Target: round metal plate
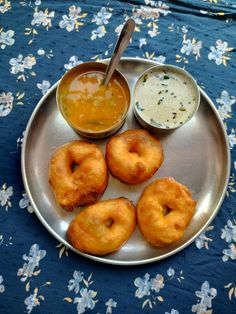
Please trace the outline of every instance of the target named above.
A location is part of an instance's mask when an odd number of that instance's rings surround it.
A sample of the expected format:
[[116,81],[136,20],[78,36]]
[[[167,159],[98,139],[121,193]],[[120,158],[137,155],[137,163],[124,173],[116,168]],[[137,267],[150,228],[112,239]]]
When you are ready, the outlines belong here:
[[[193,197],[197,202],[197,210],[181,241],[165,249],[157,249],[149,245],[142,236],[137,226],[132,236],[120,250],[114,253],[101,257],[84,254],[76,250],[67,242],[66,233],[69,223],[79,210],[69,213],[64,210],[56,203],[48,181],[48,164],[51,156],[55,149],[69,141],[80,138],[65,121],[59,112],[56,103],[56,92],[57,82],[42,98],[35,109],[28,123],[24,138],[22,150],[22,174],[25,188],[35,212],[41,222],[56,239],[79,254],[91,259],[101,262],[120,265],[127,265],[142,264],[160,260],[176,253],[191,243],[213,219],[220,207],[226,192],[230,168],[230,160],[229,147],[225,130],[218,113],[209,97],[201,90],[201,99],[198,111],[194,117],[185,125],[171,133],[157,135],[163,146],[165,158],[161,167],[155,175],[148,181],[135,186],[126,185],[109,175],[109,183],[102,199],[106,199],[124,196],[136,203],[144,188],[156,178],[161,177],[171,176],[189,188],[192,192]],[[135,58],[123,58],[120,62],[118,68],[128,80],[132,92],[136,81],[143,71],[158,64],[154,61]],[[118,132],[123,132],[128,129],[135,129],[140,127],[135,118],[131,106],[125,123]],[[104,153],[107,139],[93,140]]]

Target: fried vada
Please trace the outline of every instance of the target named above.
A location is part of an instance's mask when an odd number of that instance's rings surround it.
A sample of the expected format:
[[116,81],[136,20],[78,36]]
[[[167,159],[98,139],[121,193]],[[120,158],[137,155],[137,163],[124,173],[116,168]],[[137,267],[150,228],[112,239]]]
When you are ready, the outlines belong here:
[[69,225],[67,233],[67,237],[72,246],[82,252],[83,252],[95,255],[104,255],[118,250],[129,238],[135,229],[136,223],[136,217],[135,208],[131,201],[122,197],[120,198],[107,200],[99,202],[86,208],[73,219]]
[[146,187],[138,202],[137,209],[137,217],[138,225],[145,239],[151,244],[156,247],[164,247],[178,241],[183,235],[186,228],[189,224],[195,212],[196,205],[196,201],[194,201],[188,188],[173,179],[174,178],[167,178],[161,178],[156,180]]
[[49,183],[55,195],[56,201],[65,209],[69,211],[73,210],[73,208],[77,206],[88,205],[95,203],[100,198],[107,186],[108,178],[106,163],[102,153],[95,144],[77,140],[68,143],[57,149],[51,158],[49,165],[49,169],[48,173],[49,179]]
[[152,177],[154,173],[158,170],[162,163],[164,158],[163,150],[160,142],[147,131],[142,129],[138,129],[136,130],[129,130],[121,134],[111,137],[106,146],[106,159],[107,165],[111,173],[121,181],[131,185],[138,184],[147,180]]

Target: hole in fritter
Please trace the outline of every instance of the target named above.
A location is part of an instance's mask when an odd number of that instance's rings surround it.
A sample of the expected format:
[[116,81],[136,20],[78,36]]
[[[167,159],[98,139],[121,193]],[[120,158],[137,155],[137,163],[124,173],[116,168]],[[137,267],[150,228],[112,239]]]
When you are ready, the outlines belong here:
[[131,153],[135,153],[135,154],[139,155],[139,148],[137,143],[133,143],[129,148],[129,152]]
[[162,207],[162,211],[164,216],[168,215],[171,211],[171,208],[166,205],[163,205]]
[[111,228],[111,227],[113,223],[113,219],[111,218],[109,218],[105,223],[106,227]]
[[71,169],[72,173],[76,171],[78,167],[78,164],[74,162],[71,164]]

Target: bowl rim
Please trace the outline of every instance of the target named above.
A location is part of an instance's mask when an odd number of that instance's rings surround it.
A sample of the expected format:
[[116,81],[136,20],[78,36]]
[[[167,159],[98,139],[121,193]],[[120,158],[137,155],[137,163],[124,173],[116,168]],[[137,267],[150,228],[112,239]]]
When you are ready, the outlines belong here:
[[[142,73],[139,77],[135,83],[134,89],[133,92],[133,107],[134,113],[140,124],[145,128],[150,127],[151,131],[157,130],[170,131],[177,129],[182,126],[184,125],[191,120],[196,113],[199,107],[200,103],[200,99],[201,97],[199,88],[197,83],[193,76],[187,71],[184,69],[175,65],[169,64],[159,64],[161,65],[156,65],[149,68]],[[176,72],[180,73],[189,79],[196,92],[197,98],[194,108],[194,109],[187,120],[185,120],[182,124],[172,127],[167,127],[163,126],[163,127],[156,126],[152,124],[142,117],[142,116],[137,109],[135,98],[135,94],[138,87],[138,85],[143,76],[155,70],[161,70],[159,69],[164,68],[172,70]]]
[[[89,68],[99,71],[104,73],[109,63],[102,61],[85,61],[73,67],[61,76],[56,89],[56,101],[58,109],[69,126],[81,135],[86,137],[86,136],[94,138],[98,137],[99,138],[104,137],[111,134],[111,131],[116,131],[120,125],[121,126],[125,119],[128,113],[129,109],[131,105],[131,92],[130,87],[128,81],[124,75],[116,68],[113,73],[112,77],[115,75],[117,79],[123,81],[125,88],[127,92],[128,98],[126,109],[117,123],[106,129],[97,131],[95,130],[91,131],[77,126],[70,121],[64,112],[63,107],[59,100],[59,90],[62,85],[64,81],[71,73],[76,71],[81,68],[85,67],[85,70],[80,73],[83,74],[90,71]],[[86,72],[86,67],[88,69]]]

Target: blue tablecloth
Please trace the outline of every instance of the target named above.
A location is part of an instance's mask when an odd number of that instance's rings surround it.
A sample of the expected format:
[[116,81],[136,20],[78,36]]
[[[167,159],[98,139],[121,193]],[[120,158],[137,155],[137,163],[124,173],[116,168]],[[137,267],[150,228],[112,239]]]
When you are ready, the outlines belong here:
[[[27,313],[157,313],[170,314],[199,313],[236,313],[236,218],[235,214],[236,182],[236,69],[235,49],[236,45],[236,0],[201,0],[163,1],[141,0],[132,1],[94,0],[73,1],[39,0],[0,0],[0,184],[0,314]],[[20,165],[21,146],[27,122],[38,101],[66,70],[83,61],[102,59],[110,56],[123,22],[129,17],[133,17],[137,23],[132,42],[125,52],[125,56],[147,58],[184,67],[197,79],[198,83],[209,95],[217,107],[226,127],[232,155],[231,173],[226,197],[220,210],[213,222],[196,241],[179,253],[167,259],[147,265],[127,267],[106,265],[86,259],[68,250],[51,236],[39,221],[30,205],[22,183]]]

